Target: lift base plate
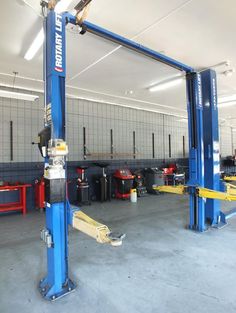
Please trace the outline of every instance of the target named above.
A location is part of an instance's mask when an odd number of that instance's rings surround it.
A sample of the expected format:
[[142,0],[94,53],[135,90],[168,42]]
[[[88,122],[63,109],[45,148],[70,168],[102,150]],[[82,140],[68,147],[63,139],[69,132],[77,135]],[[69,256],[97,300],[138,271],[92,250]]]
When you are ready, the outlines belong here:
[[76,286],[70,279],[67,281],[66,285],[63,286],[61,290],[57,292],[53,292],[53,286],[50,286],[47,282],[47,278],[44,279],[39,282],[39,291],[44,299],[47,300],[51,301],[55,301],[72,292],[75,290]]

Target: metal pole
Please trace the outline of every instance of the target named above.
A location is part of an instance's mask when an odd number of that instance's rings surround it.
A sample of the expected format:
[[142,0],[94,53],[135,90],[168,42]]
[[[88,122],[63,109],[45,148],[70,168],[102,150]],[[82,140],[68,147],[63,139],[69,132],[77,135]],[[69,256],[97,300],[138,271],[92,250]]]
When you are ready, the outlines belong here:
[[50,128],[50,136],[45,152],[45,169],[44,173],[45,187],[46,215],[46,226],[41,233],[41,237],[45,242],[47,246],[47,274],[45,278],[40,281],[39,289],[43,297],[48,300],[54,300],[65,295],[73,290],[75,286],[68,276],[68,223],[66,197],[66,157],[68,150],[65,140],[65,77],[66,73],[65,68],[65,28],[66,22],[64,16],[56,13],[52,8],[49,12],[45,20],[45,28],[46,46],[44,50],[45,70],[45,125],[46,129]]
[[[220,166],[219,143],[219,134],[218,111],[217,94],[216,71],[209,69],[201,73],[202,85],[203,107],[203,118],[204,140],[204,148],[205,170],[205,187],[213,190],[220,191]],[[220,219],[220,205],[219,200],[213,199],[206,199],[206,218],[211,225],[217,225]]]
[[205,231],[205,204],[203,198],[198,197],[196,191],[196,186],[204,187],[204,168],[203,125],[203,119],[202,112],[203,108],[202,101],[202,93],[201,78],[199,74],[195,73],[191,73],[187,75],[187,90],[188,112],[189,143],[189,180],[188,184],[190,188],[190,221],[189,225],[190,229],[201,231]]

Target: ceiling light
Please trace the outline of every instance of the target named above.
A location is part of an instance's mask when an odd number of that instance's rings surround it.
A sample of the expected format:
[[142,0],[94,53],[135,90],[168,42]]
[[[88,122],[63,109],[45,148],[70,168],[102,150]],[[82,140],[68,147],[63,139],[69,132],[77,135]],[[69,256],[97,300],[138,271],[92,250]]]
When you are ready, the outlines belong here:
[[178,120],[179,122],[188,123],[188,119],[187,118],[183,118]]
[[229,102],[236,101],[236,94],[233,95],[225,96],[223,96],[219,97],[218,102],[219,103],[224,103]]
[[20,100],[30,101],[34,101],[39,98],[39,96],[31,94],[21,93],[10,91],[4,90],[0,90],[0,97],[7,98],[15,99]]
[[162,82],[150,87],[149,90],[150,92],[154,92],[164,90],[180,85],[183,81],[183,77],[182,76],[174,79],[173,79],[165,81]]
[[44,32],[43,28],[42,28],[36,37],[28,50],[25,55],[24,58],[29,61],[30,60],[33,58],[43,44],[44,40]]
[[226,107],[235,106],[236,105],[236,101],[230,101],[228,102],[221,103],[217,106],[220,108],[224,108]]
[[[24,58],[29,61],[30,60],[34,57],[40,48],[43,44],[44,40],[44,31],[42,27],[40,31],[32,43],[25,55]],[[55,12],[60,13],[64,12],[68,8],[72,1],[73,0],[60,0],[55,7]]]

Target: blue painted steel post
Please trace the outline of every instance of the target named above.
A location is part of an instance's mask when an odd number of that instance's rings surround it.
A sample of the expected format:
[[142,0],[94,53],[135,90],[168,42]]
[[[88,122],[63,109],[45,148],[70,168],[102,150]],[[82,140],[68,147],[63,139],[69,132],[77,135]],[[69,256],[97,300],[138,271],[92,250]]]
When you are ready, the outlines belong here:
[[[220,191],[220,167],[219,144],[219,133],[218,114],[217,91],[217,80],[215,71],[210,69],[201,73],[202,85],[203,107],[203,118],[204,140],[204,148],[205,170],[205,187],[213,190]],[[211,199],[207,199],[205,209],[206,209],[205,214],[207,221],[212,225],[216,225],[220,220],[220,204],[219,200]]]
[[66,23],[64,15],[57,14],[52,9],[48,14],[45,20],[44,27],[46,36],[44,54],[44,63],[46,67],[44,70],[45,88],[46,97],[45,98],[45,126],[51,129],[50,134],[50,138],[45,158],[45,171],[44,175],[45,181],[46,219],[46,227],[42,232],[42,239],[47,243],[47,276],[40,282],[39,289],[44,298],[50,300],[54,300],[72,291],[75,287],[73,283],[68,276],[68,222],[66,198],[66,161],[67,147],[65,143],[65,46],[65,25]]
[[197,186],[204,187],[204,167],[203,132],[203,118],[202,113],[203,109],[202,102],[202,97],[201,78],[199,74],[193,72],[186,75],[187,87],[187,105],[188,111],[189,143],[189,182],[188,182],[190,193],[190,220],[189,227],[194,230],[201,231],[205,231],[205,204],[203,199],[197,196],[196,189]]

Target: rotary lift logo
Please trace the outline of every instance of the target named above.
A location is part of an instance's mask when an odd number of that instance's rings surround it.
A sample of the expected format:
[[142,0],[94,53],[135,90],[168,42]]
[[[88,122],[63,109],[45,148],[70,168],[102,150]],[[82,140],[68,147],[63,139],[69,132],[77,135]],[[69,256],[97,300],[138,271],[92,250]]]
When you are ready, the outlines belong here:
[[63,72],[63,68],[62,43],[62,17],[61,15],[56,13],[55,18],[55,25],[56,29],[55,36],[55,67],[54,69],[58,72]]
[[201,108],[202,108],[203,103],[202,102],[202,85],[201,78],[200,74],[197,74],[197,79],[198,95],[198,107]]

